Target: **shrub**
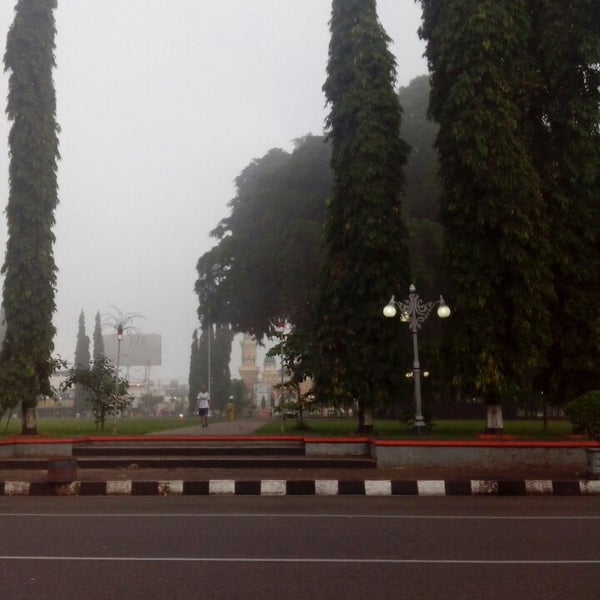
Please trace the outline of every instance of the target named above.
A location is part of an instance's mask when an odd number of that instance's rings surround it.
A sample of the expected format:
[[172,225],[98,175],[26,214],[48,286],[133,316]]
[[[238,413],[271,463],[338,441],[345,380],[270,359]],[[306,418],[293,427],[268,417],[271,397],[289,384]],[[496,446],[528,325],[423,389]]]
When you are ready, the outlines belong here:
[[565,414],[575,427],[579,427],[585,431],[592,438],[600,443],[600,390],[593,390],[569,402],[564,408]]

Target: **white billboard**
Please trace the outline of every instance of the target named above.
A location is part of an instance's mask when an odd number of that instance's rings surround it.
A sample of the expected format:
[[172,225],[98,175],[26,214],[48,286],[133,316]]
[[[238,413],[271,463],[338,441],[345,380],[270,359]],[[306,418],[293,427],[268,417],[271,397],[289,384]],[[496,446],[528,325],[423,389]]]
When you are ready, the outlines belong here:
[[[119,365],[123,367],[157,366],[161,365],[161,334],[126,334],[121,341]],[[111,335],[103,335],[105,355],[113,364],[117,364],[117,338],[115,333]]]

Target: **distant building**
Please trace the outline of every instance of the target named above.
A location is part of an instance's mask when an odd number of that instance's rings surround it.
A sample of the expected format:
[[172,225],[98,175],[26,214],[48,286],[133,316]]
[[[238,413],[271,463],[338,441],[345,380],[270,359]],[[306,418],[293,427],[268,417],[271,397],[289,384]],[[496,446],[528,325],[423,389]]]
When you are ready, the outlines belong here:
[[254,386],[259,380],[259,372],[260,370],[256,363],[257,343],[254,337],[245,333],[240,343],[242,355],[242,363],[239,372],[240,376],[248,391],[252,391]]
[[[281,387],[282,375],[275,358],[270,356],[265,357],[262,372],[257,363],[257,340],[252,336],[244,334],[241,344],[242,356],[242,364],[239,370],[240,376],[251,396],[252,405],[255,410],[262,411],[270,411],[281,404]],[[284,381],[290,379],[284,375]]]
[[[167,383],[162,383],[158,381],[137,381],[129,380],[128,393],[134,398],[126,413],[132,415],[164,417],[170,417],[177,416],[183,413],[187,402],[188,390],[187,384],[179,384],[176,380],[172,380]],[[60,387],[70,373],[66,370],[54,372],[50,379],[50,385],[54,389],[57,400],[45,399],[38,404],[37,410],[38,416],[44,417],[61,416],[77,416],[74,412],[74,389],[72,388],[62,391]]]
[[266,383],[274,386],[281,383],[281,370],[277,366],[276,360],[274,356],[265,356],[264,363],[261,380]]

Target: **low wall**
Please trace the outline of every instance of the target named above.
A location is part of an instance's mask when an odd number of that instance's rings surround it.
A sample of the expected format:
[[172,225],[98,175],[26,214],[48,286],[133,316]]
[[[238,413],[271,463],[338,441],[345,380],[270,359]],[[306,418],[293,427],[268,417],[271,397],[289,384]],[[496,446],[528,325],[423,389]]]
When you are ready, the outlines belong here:
[[63,457],[72,456],[72,442],[69,440],[40,440],[24,439],[22,440],[12,440],[0,442],[0,457],[5,458],[28,457]]
[[318,439],[304,438],[305,452],[306,456],[368,456],[372,454],[369,440],[366,438],[360,438],[340,441],[339,439]]
[[[586,455],[583,448],[600,448],[599,444],[590,441],[560,442],[477,441],[471,442],[415,441],[389,441],[360,438],[341,439],[337,438],[268,438],[251,436],[239,437],[202,439],[208,444],[220,441],[241,442],[304,441],[306,456],[371,456],[377,459],[377,467],[434,467],[486,469],[492,468],[540,468],[555,467],[586,470]],[[73,446],[83,440],[13,439],[0,442],[0,458],[23,457],[72,457]],[[154,442],[165,442],[165,438],[132,437],[118,439],[123,446],[146,444]],[[114,443],[116,438],[88,438],[85,442]],[[170,443],[189,442],[194,440],[186,438],[179,440],[168,439]]]
[[582,443],[576,444],[556,442],[543,443],[509,442],[496,444],[490,443],[417,442],[411,443],[373,442],[371,446],[371,455],[376,457],[378,467],[406,466],[411,467],[453,467],[481,469],[496,468],[513,468],[517,467],[530,468],[562,467],[584,471],[586,464],[585,447],[593,447],[594,443]]
[[486,469],[491,468],[544,468],[553,467],[586,470],[586,456],[582,449],[589,447],[598,447],[597,443],[588,441],[566,442],[477,441],[471,442],[417,441],[380,441],[367,438],[358,438],[343,440],[336,438],[313,439],[306,437],[305,441],[306,455],[313,456],[333,456],[356,455],[371,456],[377,459],[377,467],[415,467],[430,468],[434,467]]

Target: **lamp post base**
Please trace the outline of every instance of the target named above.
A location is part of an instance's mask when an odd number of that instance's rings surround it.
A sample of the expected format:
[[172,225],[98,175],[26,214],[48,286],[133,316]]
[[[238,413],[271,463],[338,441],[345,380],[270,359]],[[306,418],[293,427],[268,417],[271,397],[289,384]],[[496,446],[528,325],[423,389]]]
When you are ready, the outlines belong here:
[[424,421],[420,420],[422,421],[417,421],[413,424],[412,431],[414,435],[419,436],[424,436],[429,434],[429,429],[427,425]]
[[490,434],[503,435],[503,418],[501,405],[497,404],[487,404],[486,425],[485,433]]

